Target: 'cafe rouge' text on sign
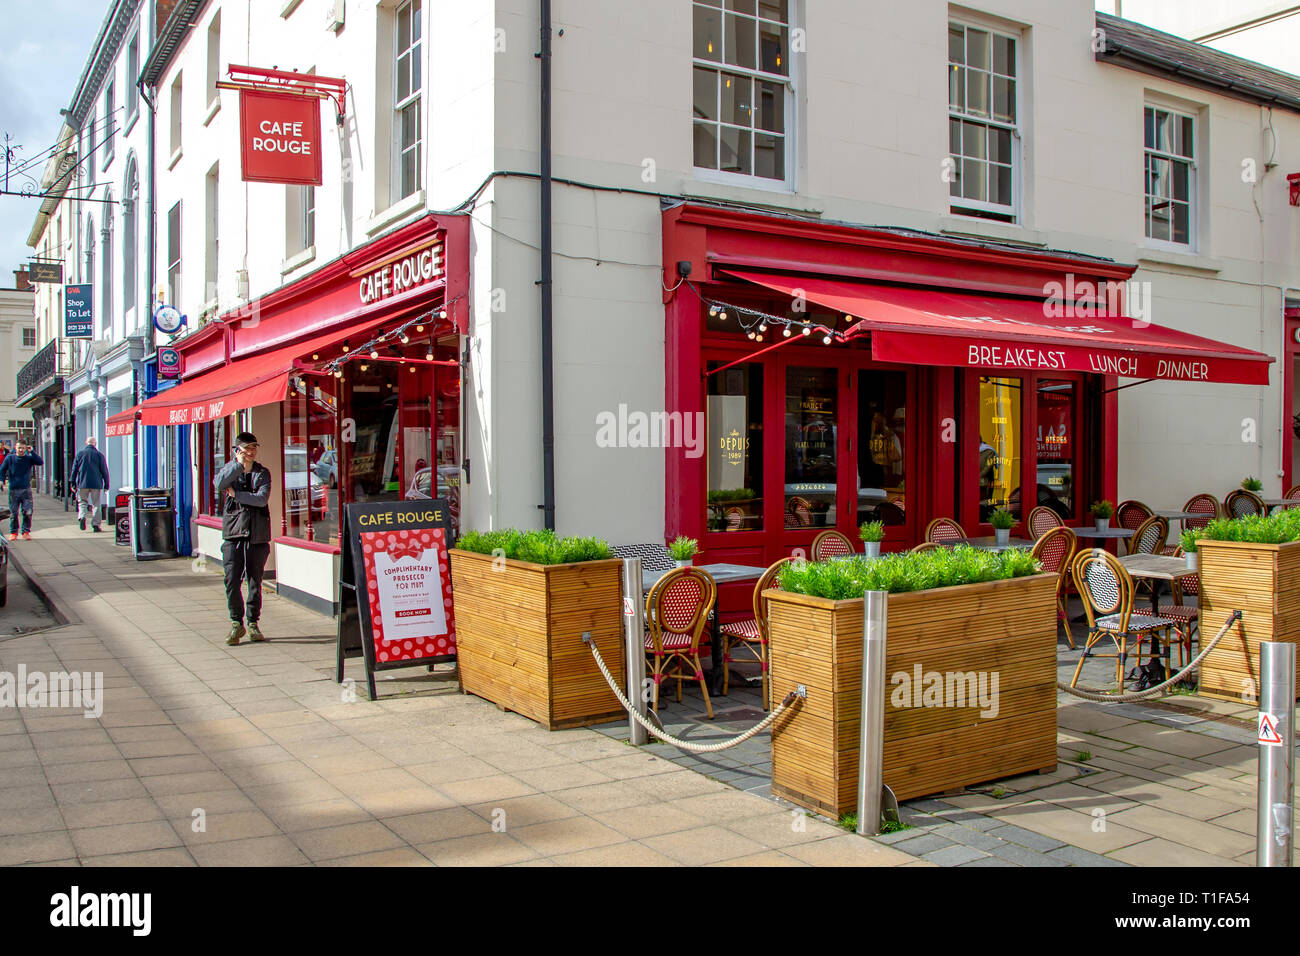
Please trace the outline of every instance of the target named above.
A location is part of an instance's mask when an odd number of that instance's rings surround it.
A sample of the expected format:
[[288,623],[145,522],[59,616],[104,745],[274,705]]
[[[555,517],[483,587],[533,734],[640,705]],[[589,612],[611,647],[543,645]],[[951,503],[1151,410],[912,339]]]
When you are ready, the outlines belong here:
[[290,93],[243,89],[240,93],[242,178],[246,181],[309,185],[322,185],[322,165],[320,151],[320,104],[316,97]]
[[403,292],[438,278],[442,276],[441,243],[437,240],[431,240],[421,247],[401,253],[395,257],[368,268],[362,272],[359,282],[359,293],[361,305],[366,305]]

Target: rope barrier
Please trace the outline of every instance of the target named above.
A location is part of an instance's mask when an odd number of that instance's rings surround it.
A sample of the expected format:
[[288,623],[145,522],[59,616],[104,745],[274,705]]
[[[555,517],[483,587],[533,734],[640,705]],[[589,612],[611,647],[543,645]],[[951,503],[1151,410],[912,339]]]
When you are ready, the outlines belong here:
[[1144,690],[1122,694],[1112,694],[1099,688],[1083,687],[1073,687],[1062,681],[1057,682],[1058,689],[1085,700],[1104,703],[1123,702],[1143,699],[1161,692],[1167,687],[1179,680],[1201,662],[1227,633],[1232,624],[1242,617],[1241,610],[1235,610],[1216,635],[1185,668],[1158,685]]
[[585,634],[582,639],[589,647],[600,670],[608,684],[624,708],[646,731],[656,738],[688,752],[701,753],[718,752],[738,745],[758,734],[769,726],[786,710],[805,695],[796,690],[789,693],[782,702],[758,723],[738,736],[714,743],[702,744],[683,740],[669,734],[660,726],[653,724],[636,710],[619,687],[607,667],[594,641]]

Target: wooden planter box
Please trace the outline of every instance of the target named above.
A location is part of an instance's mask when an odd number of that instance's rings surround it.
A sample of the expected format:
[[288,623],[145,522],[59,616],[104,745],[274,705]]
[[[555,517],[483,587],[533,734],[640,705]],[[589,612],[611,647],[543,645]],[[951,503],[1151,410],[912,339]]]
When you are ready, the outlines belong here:
[[[1240,702],[1258,697],[1258,648],[1261,641],[1296,642],[1300,634],[1300,542],[1271,544],[1202,540],[1197,542],[1201,583],[1199,641],[1208,644],[1234,610],[1241,610],[1244,616],[1200,664],[1199,691],[1204,696]],[[1297,675],[1297,693],[1300,697],[1300,674]]]
[[551,730],[610,721],[626,716],[580,636],[590,631],[609,670],[622,687],[627,683],[621,607],[621,561],[615,559],[559,565],[538,565],[513,559],[494,569],[492,556],[454,549],[450,551],[456,617],[458,665],[464,690],[534,720]]
[[[1037,575],[1002,581],[891,595],[888,601],[884,741],[884,781],[901,800],[1022,773],[1055,769],[1057,761],[1057,623],[1054,575]],[[857,803],[862,655],[863,599],[836,601],[770,589],[772,700],[778,700],[801,683],[807,686],[808,698],[772,728],[772,792],[797,804],[837,819]],[[918,706],[910,692],[905,705],[895,706],[894,698],[913,682],[918,664],[924,673],[986,672],[998,674],[998,713],[985,718],[975,700],[961,706]],[[894,678],[907,674],[908,685]]]

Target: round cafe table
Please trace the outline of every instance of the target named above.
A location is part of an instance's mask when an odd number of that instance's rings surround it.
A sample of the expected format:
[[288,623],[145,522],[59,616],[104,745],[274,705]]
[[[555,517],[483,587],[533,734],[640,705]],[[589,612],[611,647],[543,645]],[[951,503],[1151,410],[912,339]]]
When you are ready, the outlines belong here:
[[1135,532],[1131,529],[1108,527],[1104,529],[1097,529],[1093,526],[1083,526],[1071,529],[1077,538],[1098,539],[1104,540],[1113,539],[1122,539],[1132,537]]

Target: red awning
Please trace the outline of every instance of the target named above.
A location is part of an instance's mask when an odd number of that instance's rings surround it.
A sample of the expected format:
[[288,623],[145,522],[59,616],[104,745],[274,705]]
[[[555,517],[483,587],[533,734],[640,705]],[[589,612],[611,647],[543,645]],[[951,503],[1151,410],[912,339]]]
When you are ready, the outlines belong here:
[[876,360],[910,364],[956,366],[993,370],[1077,371],[1134,378],[1267,385],[1272,356],[1131,318],[1068,303],[949,292],[805,276],[797,277],[727,269],[729,275],[847,314],[858,320],[848,331],[849,336],[870,334],[872,355]]
[[237,410],[283,401],[296,360],[335,348],[349,337],[364,340],[382,324],[392,319],[372,321],[336,330],[300,343],[238,359],[186,381],[144,402],[140,407],[140,419],[143,425],[178,425],[202,423],[224,417]]
[[105,429],[107,437],[126,437],[133,434],[135,425],[141,406],[136,405],[106,418]]

